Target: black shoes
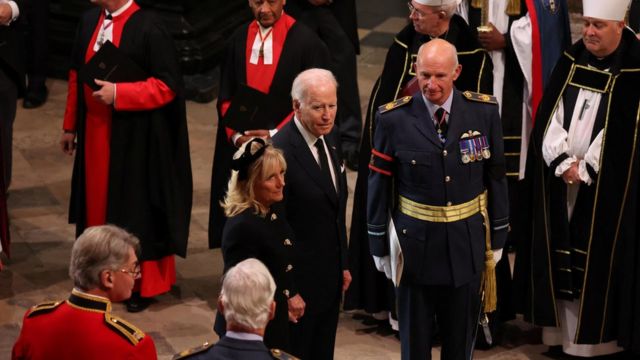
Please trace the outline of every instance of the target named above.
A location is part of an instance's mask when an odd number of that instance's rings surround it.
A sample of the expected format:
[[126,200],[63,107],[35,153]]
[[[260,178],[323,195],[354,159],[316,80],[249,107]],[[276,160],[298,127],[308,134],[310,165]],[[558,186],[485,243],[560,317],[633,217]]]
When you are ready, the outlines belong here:
[[133,313],[141,312],[147,308],[154,302],[154,298],[149,298],[141,297],[139,292],[133,292],[131,298],[125,302],[127,311]]
[[48,95],[48,90],[46,86],[40,90],[35,90],[29,89],[25,95],[23,102],[23,108],[27,109],[31,109],[39,107],[45,103],[47,99]]

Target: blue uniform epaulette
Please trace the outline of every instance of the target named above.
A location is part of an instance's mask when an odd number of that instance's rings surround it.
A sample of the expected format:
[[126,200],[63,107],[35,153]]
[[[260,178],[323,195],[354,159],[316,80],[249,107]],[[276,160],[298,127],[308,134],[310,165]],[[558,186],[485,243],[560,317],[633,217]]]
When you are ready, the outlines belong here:
[[479,102],[495,104],[498,104],[497,98],[491,95],[468,91],[465,91],[462,93],[467,100],[469,100]]
[[145,333],[133,325],[118,317],[114,316],[107,312],[105,312],[105,321],[109,326],[112,329],[117,332],[124,337],[135,346],[145,337]]
[[30,317],[48,313],[54,310],[65,301],[53,301],[51,302],[45,302],[34,306],[30,309],[28,314],[27,317]]
[[271,349],[271,354],[274,359],[285,360],[298,360],[300,359],[286,352],[279,349]]
[[384,105],[379,106],[378,110],[380,114],[387,112],[394,109],[410,103],[413,97],[409,96],[405,96],[405,97],[400,98],[388,103]]
[[205,343],[199,346],[185,350],[173,356],[172,360],[176,360],[187,359],[194,355],[207,351],[209,349],[214,346],[214,343],[205,342]]

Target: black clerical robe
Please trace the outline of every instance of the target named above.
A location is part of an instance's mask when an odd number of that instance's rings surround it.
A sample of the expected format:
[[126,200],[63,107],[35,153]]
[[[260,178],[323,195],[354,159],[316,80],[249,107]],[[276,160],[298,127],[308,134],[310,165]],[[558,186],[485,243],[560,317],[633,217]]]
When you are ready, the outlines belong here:
[[[162,26],[162,21],[152,13],[142,9],[131,14],[123,28],[118,48],[145,71],[149,76],[160,80],[175,93],[174,99],[164,106],[153,110],[125,111],[112,110],[111,131],[109,141],[109,154],[107,204],[105,223],[114,224],[124,228],[136,235],[141,241],[141,260],[157,260],[173,254],[186,256],[192,201],[192,180],[185,107],[180,69],[170,36]],[[71,79],[77,82],[77,97],[69,100],[69,106],[75,107],[77,145],[72,180],[69,221],[76,224],[76,231],[79,236],[87,225],[86,176],[88,169],[85,159],[85,120],[87,113],[84,84],[75,76]],[[101,8],[95,8],[85,13],[81,18],[72,55],[71,71],[77,73],[85,63],[85,56],[101,16]]]
[[[638,208],[640,197],[638,189],[640,159],[637,140],[639,133],[640,90],[637,85],[640,80],[640,44],[631,31],[625,28],[622,42],[612,59],[610,83],[602,79],[602,73],[585,68],[589,54],[581,40],[565,52],[556,66],[539,107],[528,153],[525,181],[530,184],[531,217],[532,221],[523,233],[527,235],[516,256],[515,277],[519,285],[520,309],[527,321],[539,326],[559,326],[557,299],[580,300],[580,305],[575,342],[579,344],[594,344],[617,340],[620,346],[640,354],[640,268],[637,264],[640,252]],[[596,125],[600,124],[604,131],[598,174],[590,172],[593,183],[589,186],[582,184],[580,190],[590,196],[586,214],[582,214],[583,221],[567,223],[566,186],[561,178],[554,175],[554,161],[547,167],[542,154],[542,143],[552,115],[561,101],[565,102],[565,129],[574,108],[570,100],[575,89],[604,87]],[[574,284],[568,293],[565,287],[567,269],[563,266],[570,266],[570,271],[583,273],[583,280]],[[573,266],[570,256],[575,252],[583,255],[586,262],[582,267]],[[585,249],[565,248],[577,240],[584,241]],[[585,239],[569,239],[577,235],[583,235]]]

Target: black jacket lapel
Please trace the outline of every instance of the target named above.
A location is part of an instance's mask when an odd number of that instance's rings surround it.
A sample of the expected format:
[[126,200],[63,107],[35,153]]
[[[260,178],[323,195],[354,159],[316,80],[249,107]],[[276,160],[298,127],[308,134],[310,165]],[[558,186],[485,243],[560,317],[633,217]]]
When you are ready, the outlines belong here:
[[[295,136],[291,136],[290,139],[292,146],[296,148],[293,155],[303,169],[307,172],[309,176],[328,196],[334,205],[337,205],[337,194],[335,189],[332,184],[330,184],[322,174],[317,162],[313,156],[302,135],[295,124],[294,119],[292,119],[288,125]],[[330,148],[330,154],[332,152]],[[332,153],[332,159],[334,157]]]

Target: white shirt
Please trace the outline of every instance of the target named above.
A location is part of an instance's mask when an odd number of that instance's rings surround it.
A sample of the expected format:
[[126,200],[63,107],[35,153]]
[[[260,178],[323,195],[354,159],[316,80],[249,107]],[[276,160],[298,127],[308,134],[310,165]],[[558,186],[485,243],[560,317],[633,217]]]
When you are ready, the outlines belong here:
[[257,334],[251,333],[241,332],[231,331],[227,331],[225,334],[226,337],[232,338],[240,340],[261,341],[263,341],[263,337]]
[[273,64],[273,26],[268,28],[264,27],[258,23],[259,30],[256,34],[252,47],[251,56],[249,60],[251,64],[258,64],[260,56],[260,48],[263,47],[263,64],[268,65]]
[[294,121],[296,126],[302,135],[317,163],[320,164],[320,160],[318,150],[315,145],[317,139],[323,139],[325,151],[326,156],[328,161],[332,179],[335,189],[337,189],[336,177],[335,168],[333,163],[332,158],[328,150],[328,145],[324,137],[325,136],[316,137],[312,134],[305,128],[297,117],[294,116]]
[[[99,50],[101,45],[108,41],[113,42],[113,19],[118,16],[124,12],[133,4],[133,0],[129,0],[125,5],[110,14],[112,19],[103,19],[103,22],[100,26],[100,30],[97,37],[96,36],[96,41],[93,46],[93,51],[96,52]],[[109,14],[105,9],[105,17]]]

